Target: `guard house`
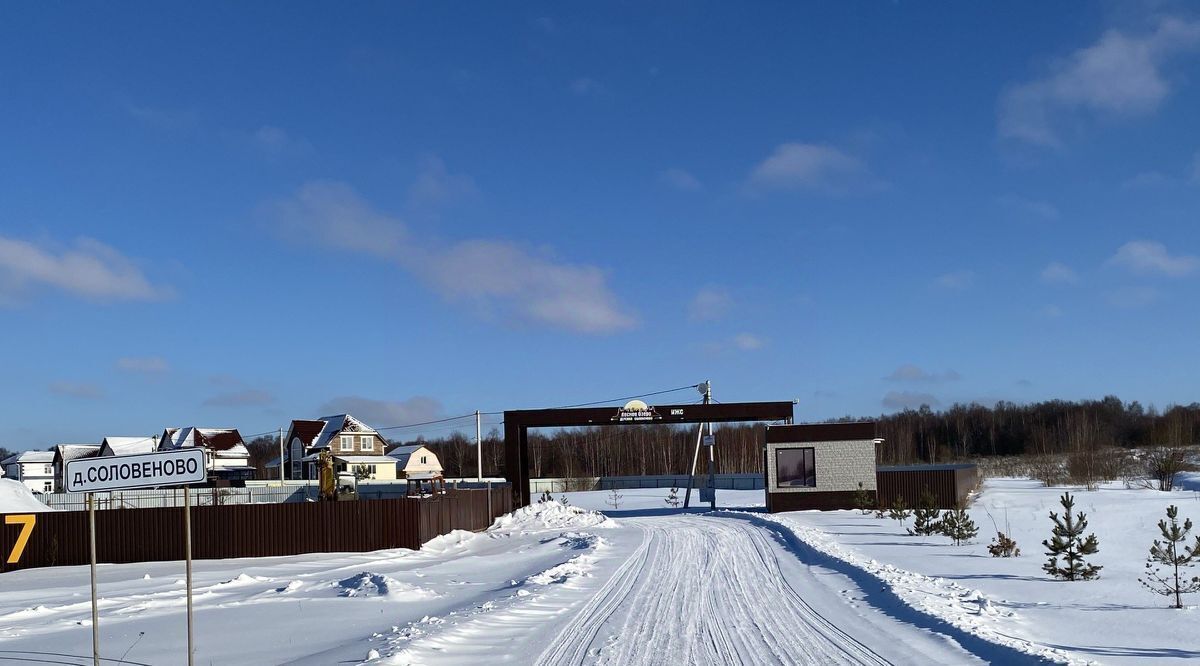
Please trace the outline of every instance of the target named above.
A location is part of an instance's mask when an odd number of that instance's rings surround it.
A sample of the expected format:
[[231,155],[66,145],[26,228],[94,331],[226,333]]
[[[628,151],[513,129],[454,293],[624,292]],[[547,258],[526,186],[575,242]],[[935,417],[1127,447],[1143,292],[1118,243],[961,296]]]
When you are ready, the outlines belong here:
[[766,506],[769,512],[815,509],[825,510],[854,508],[854,497],[860,483],[871,495],[872,506],[875,502],[876,480],[876,431],[874,422],[852,422],[770,426],[766,428],[765,473]]

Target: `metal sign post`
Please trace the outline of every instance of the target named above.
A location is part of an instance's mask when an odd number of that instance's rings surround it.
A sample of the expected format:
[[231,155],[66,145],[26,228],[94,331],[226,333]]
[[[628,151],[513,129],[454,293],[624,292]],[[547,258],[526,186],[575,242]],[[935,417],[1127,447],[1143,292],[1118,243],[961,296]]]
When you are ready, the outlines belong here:
[[138,488],[184,486],[184,521],[186,572],[188,665],[192,666],[194,649],[193,640],[190,493],[188,485],[207,481],[207,472],[204,449],[187,448],[156,453],[71,460],[67,463],[64,478],[67,492],[87,492],[91,558],[91,593],[94,666],[100,666],[96,569],[97,564],[94,492]]
[[93,656],[94,666],[100,666],[98,626],[97,578],[96,573],[97,561],[95,531],[95,505],[94,494],[90,492],[86,494],[89,517],[90,563],[92,631]]
[[192,562],[190,506],[190,489],[187,485],[183,487],[184,500],[185,557],[186,569],[186,604],[187,626],[187,660],[188,666],[193,666],[194,649],[193,645],[193,605],[192,582]]

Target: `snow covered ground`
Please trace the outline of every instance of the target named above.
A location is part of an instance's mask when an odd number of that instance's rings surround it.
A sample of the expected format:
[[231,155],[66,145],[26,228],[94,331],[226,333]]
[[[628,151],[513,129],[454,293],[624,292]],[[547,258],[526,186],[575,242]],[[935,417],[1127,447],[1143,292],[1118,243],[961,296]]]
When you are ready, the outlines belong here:
[[[1188,476],[1182,490],[1169,493],[1110,484],[1092,492],[1072,488],[1076,511],[1083,511],[1100,543],[1099,552],[1088,560],[1104,567],[1098,580],[1085,582],[1052,581],[1040,568],[1047,559],[1040,541],[1050,537],[1049,511],[1063,513],[1058,498],[1066,488],[1044,488],[1037,482],[1024,479],[989,479],[969,512],[981,531],[974,543],[956,547],[945,537],[912,537],[895,521],[849,512],[810,512],[781,514],[773,518],[794,529],[797,537],[821,551],[859,567],[882,580],[908,602],[996,642],[1018,641],[1051,648],[1080,662],[1093,661],[1109,664],[1162,663],[1197,663],[1200,659],[1200,595],[1193,595],[1186,610],[1168,610],[1165,598],[1150,593],[1138,583],[1151,542],[1160,535],[1156,525],[1170,503],[1180,507],[1180,523],[1186,515],[1200,523],[1200,477]],[[1007,523],[1023,554],[1017,558],[992,558],[985,549],[997,530],[1004,530]],[[1199,566],[1190,575],[1200,575]]]
[[22,513],[53,511],[34,496],[27,486],[18,481],[12,479],[0,478],[0,513]]
[[[433,540],[420,550],[195,562],[197,663],[232,664],[458,664],[473,661],[554,664],[806,663],[821,664],[1037,663],[1074,661],[1183,663],[1200,658],[1195,610],[1172,611],[1135,583],[1155,524],[1171,500],[1200,520],[1200,504],[1189,491],[1167,494],[1111,488],[1079,495],[1078,507],[1088,512],[1102,545],[1097,561],[1106,567],[1099,582],[1056,583],[1042,575],[1040,540],[1049,533],[1048,513],[1060,491],[1017,479],[990,481],[971,513],[982,530],[977,543],[956,547],[939,537],[908,537],[895,522],[849,512],[763,514],[761,491],[719,491],[720,512],[668,508],[665,490],[626,490],[615,509],[607,492],[566,494],[570,507],[548,502],[505,517],[484,533],[458,532]],[[102,656],[144,664],[182,664],[185,638],[181,562],[100,566]],[[0,574],[0,658],[32,660],[55,652],[60,663],[90,663],[90,618],[87,567],[67,567]],[[1003,525],[1004,509],[1025,555],[1011,561],[986,555],[992,515]],[[607,517],[583,509],[605,509]]]

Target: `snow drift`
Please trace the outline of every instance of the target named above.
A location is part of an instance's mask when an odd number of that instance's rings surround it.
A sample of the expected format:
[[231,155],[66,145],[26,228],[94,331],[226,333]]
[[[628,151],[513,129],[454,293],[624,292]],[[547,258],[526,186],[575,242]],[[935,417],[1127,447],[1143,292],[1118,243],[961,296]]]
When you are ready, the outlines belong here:
[[24,513],[52,511],[52,509],[39,501],[25,485],[15,480],[0,478],[0,514],[9,513]]
[[550,530],[580,530],[599,527],[604,528],[618,527],[617,523],[599,512],[584,509],[554,500],[534,503],[498,518],[488,531],[493,534],[521,534],[533,531]]

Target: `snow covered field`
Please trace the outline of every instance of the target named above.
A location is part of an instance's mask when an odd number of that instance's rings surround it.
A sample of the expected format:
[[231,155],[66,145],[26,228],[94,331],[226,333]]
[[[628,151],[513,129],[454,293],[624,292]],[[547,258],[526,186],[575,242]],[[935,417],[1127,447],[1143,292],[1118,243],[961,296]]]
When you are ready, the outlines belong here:
[[[1136,583],[1157,521],[1170,501],[1200,520],[1200,503],[1192,492],[1161,493],[1111,487],[1077,496],[1101,542],[1097,562],[1106,566],[1098,582],[1054,583],[1041,572],[1041,550],[1060,491],[1022,480],[991,480],[971,511],[982,532],[975,543],[954,547],[943,537],[909,537],[897,523],[851,512],[761,514],[762,491],[719,491],[720,512],[670,510],[663,490],[626,490],[618,509],[607,504],[608,492],[566,494],[572,507],[544,503],[500,519],[487,533],[456,533],[438,538],[421,550],[195,562],[197,664],[458,664],[473,661],[556,664],[807,663],[819,664],[1038,663],[1054,662],[1183,663],[1200,658],[1196,610],[1172,611]],[[65,567],[0,574],[0,656],[6,660],[56,659],[60,663],[91,663],[87,567]],[[182,664],[185,640],[181,562],[100,566],[102,656],[144,664]],[[1003,561],[986,555],[992,516],[1003,526],[1005,509],[1024,556]],[[605,510],[609,518],[573,507]],[[45,652],[88,657],[46,657]]]

